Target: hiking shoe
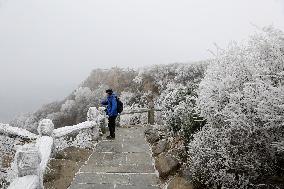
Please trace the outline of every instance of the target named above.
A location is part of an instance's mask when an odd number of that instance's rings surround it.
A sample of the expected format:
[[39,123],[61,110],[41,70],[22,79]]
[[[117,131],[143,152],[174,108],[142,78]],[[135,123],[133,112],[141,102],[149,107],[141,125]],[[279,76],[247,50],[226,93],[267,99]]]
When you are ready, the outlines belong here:
[[115,139],[115,138],[111,136],[107,136],[106,139],[112,140]]

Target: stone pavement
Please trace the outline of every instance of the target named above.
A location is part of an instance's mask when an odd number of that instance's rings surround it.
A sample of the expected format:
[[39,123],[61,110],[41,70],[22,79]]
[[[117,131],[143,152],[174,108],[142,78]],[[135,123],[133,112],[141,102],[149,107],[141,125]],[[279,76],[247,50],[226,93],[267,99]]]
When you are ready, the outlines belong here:
[[94,152],[90,157],[86,165],[82,166],[80,170],[76,175],[69,189],[142,189],[159,189],[159,180],[156,174],[152,160],[150,149],[144,138],[144,132],[145,128],[140,126],[129,128],[117,128],[116,133],[116,140],[103,140],[99,142]]

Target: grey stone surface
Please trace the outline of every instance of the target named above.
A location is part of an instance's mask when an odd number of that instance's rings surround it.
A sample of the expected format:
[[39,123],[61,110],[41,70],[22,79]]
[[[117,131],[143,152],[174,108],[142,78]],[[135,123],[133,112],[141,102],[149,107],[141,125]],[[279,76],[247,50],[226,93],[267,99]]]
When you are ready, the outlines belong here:
[[99,143],[93,153],[90,157],[86,164],[82,166],[79,172],[74,179],[70,189],[75,189],[79,188],[86,189],[92,188],[99,189],[110,188],[127,189],[159,189],[159,179],[155,173],[154,166],[152,162],[151,151],[144,138],[144,127],[125,128],[121,127],[116,130],[116,140],[104,140]]
[[166,178],[172,173],[173,173],[179,168],[179,164],[178,160],[171,156],[172,155],[166,154],[160,154],[156,160],[156,167],[159,173],[159,175],[160,177],[165,179]]
[[159,180],[157,176],[154,174],[131,174],[133,175],[129,175],[129,180],[130,184],[135,185],[146,185],[144,184],[148,185],[155,186],[159,184]]
[[188,182],[185,178],[177,176],[178,177],[173,178],[170,182],[167,188],[168,189],[192,189],[194,188],[192,184]]
[[88,173],[81,173],[77,175],[74,181],[74,182],[78,184],[82,184],[86,183],[87,184],[129,184],[129,177],[128,175],[114,174],[106,174]]
[[140,142],[135,142],[129,143],[131,142],[126,142],[122,143],[122,152],[128,152],[133,153],[137,152],[135,153],[143,152],[147,151],[149,148],[149,146],[144,143],[141,142],[143,141],[138,141]]
[[156,156],[165,151],[165,150],[167,146],[167,141],[165,140],[160,140],[157,144],[153,146],[152,151],[154,156]]
[[95,152],[122,152],[122,144],[115,141],[103,141],[99,143],[96,147]]
[[73,184],[67,189],[114,189],[114,185],[110,184]]
[[141,185],[116,185],[115,189],[161,189],[157,186],[153,186]]
[[152,158],[150,154],[148,153],[130,153],[126,155],[126,160],[127,164],[147,164],[152,165]]
[[100,166],[92,164],[87,164],[89,165],[84,165],[80,170],[81,172],[94,173],[152,173],[155,171],[153,166],[148,164],[149,165],[144,164],[136,165],[123,165],[111,166],[103,165],[105,166]]
[[159,140],[160,138],[160,137],[157,132],[150,132],[150,133],[146,135],[146,137],[147,141],[151,144],[153,144]]

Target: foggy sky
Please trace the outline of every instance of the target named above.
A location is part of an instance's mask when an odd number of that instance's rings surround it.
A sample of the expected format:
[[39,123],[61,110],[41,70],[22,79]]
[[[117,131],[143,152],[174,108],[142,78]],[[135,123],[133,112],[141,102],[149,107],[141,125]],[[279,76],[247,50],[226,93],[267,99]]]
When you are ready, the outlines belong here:
[[44,104],[56,100],[61,100],[73,90],[83,81],[94,68],[108,68],[113,66],[128,67],[140,67],[144,65],[179,62],[187,62],[205,59],[211,56],[207,49],[214,49],[212,44],[216,43],[223,48],[232,40],[240,41],[247,38],[256,28],[252,25],[264,26],[271,25],[284,30],[284,0],[135,0],[0,0],[0,122],[5,122],[21,112],[34,111]]

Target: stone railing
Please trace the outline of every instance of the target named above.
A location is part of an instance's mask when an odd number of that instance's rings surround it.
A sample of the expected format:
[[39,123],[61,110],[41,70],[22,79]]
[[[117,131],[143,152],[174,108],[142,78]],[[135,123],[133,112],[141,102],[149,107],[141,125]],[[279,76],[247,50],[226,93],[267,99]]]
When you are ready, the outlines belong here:
[[[50,158],[51,158],[54,152],[54,140],[58,138],[70,135],[73,135],[85,129],[92,129],[93,139],[96,140],[99,138],[99,128],[102,128],[106,126],[106,118],[104,108],[99,108],[91,107],[88,112],[87,117],[87,121],[71,126],[66,126],[61,128],[55,129],[53,124],[50,119],[45,119],[40,122],[38,127],[38,131],[39,135],[34,134],[24,129],[19,128],[6,125],[1,125],[0,129],[0,133],[3,135],[19,137],[24,139],[35,140],[35,143],[27,144],[24,145],[17,150],[14,160],[16,167],[17,178],[14,179],[8,188],[9,189],[43,189],[43,176]],[[153,125],[155,121],[154,116],[155,111],[160,111],[162,110],[151,108],[144,108],[125,110],[121,115],[133,114],[140,113],[148,113],[148,124]]]
[[92,129],[93,139],[98,139],[99,135],[99,127],[103,126],[106,122],[103,107],[98,109],[93,107],[89,109],[87,117],[88,117],[88,121],[72,126],[68,126],[56,129],[54,129],[54,126],[51,120],[47,119],[42,120],[39,124],[38,131],[39,135],[36,135],[25,130],[26,129],[13,128],[8,125],[0,128],[0,133],[8,135],[12,135],[17,136],[23,138],[36,139],[36,142],[31,144],[26,144],[19,148],[16,153],[14,160],[17,170],[13,170],[17,173],[17,178],[13,180],[8,189],[43,189],[43,175],[45,171],[50,158],[52,157],[54,150],[54,141],[56,138],[63,137],[67,135],[74,134],[79,132],[84,129]]
[[11,137],[18,137],[24,139],[28,139],[30,140],[37,139],[38,135],[32,133],[24,129],[16,127],[13,127],[7,124],[0,124],[0,133],[1,135],[5,135]]
[[150,108],[142,108],[132,109],[126,110],[121,113],[121,116],[125,115],[129,115],[130,113],[130,115],[140,113],[147,113],[147,116],[148,124],[153,125],[154,125],[155,121],[155,112],[158,111],[163,111],[160,109],[154,108],[154,106],[150,104],[149,107]]

